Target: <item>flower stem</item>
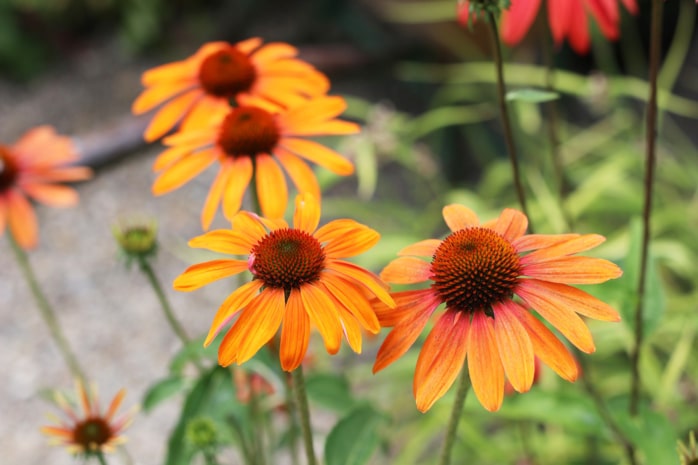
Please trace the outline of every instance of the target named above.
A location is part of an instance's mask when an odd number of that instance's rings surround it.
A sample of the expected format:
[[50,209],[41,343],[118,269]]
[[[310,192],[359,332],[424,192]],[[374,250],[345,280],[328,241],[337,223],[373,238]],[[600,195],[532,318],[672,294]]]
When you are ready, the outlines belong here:
[[107,465],[107,462],[103,452],[100,450],[95,453],[95,454],[100,464],[101,465]]
[[55,313],[40,286],[29,261],[26,253],[16,241],[11,231],[8,231],[7,236],[18,263],[30,288],[32,294],[36,302],[41,315],[48,328],[53,339],[66,362],[73,376],[77,377],[85,386],[87,383],[87,379],[61,328]]
[[[177,320],[161,285],[152,267],[146,258],[141,257],[138,261],[140,270],[144,273],[147,278],[157,297],[161,307],[171,328],[185,347],[190,343],[190,340],[181,324]],[[193,362],[200,371],[204,370],[198,359],[194,358]]]
[[[494,54],[494,59],[497,78],[497,91],[500,116],[503,126],[505,142],[507,149],[511,165],[514,183],[518,199],[523,213],[528,217],[526,199],[523,187],[511,125],[506,99],[506,94],[501,47],[495,14],[487,10],[488,20],[488,26],[492,49]],[[532,228],[529,222],[529,228],[532,232]]]
[[451,455],[456,436],[458,426],[461,416],[465,400],[470,387],[470,381],[467,367],[464,366],[461,370],[458,386],[452,409],[450,418],[439,461],[439,465],[449,465],[451,460]]
[[292,386],[295,396],[296,407],[300,418],[301,427],[307,459],[308,465],[317,465],[317,461],[314,450],[313,441],[307,397],[302,367],[302,365],[292,371]]
[[652,0],[649,64],[649,84],[650,88],[646,118],[646,160],[644,186],[643,231],[636,309],[634,323],[635,338],[633,350],[631,355],[632,373],[630,401],[629,410],[631,415],[636,415],[638,411],[640,384],[639,362],[641,349],[644,337],[643,323],[644,305],[651,220],[652,198],[656,160],[657,101],[657,84],[660,60],[663,6],[663,0]]

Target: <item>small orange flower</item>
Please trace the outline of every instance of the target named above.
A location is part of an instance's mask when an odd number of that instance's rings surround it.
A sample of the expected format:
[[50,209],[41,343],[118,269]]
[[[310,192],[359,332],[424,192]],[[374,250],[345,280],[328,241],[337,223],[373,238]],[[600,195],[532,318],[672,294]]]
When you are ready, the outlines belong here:
[[[285,169],[300,193],[307,192],[320,199],[320,191],[315,175],[301,157],[318,164],[340,175],[353,174],[353,165],[336,152],[318,143],[304,138],[310,136],[350,134],[360,130],[356,124],[335,119],[347,107],[344,99],[337,97],[319,97],[286,110],[271,106],[244,105],[221,110],[207,125],[183,130],[165,139],[164,143],[170,147],[156,159],[153,170],[161,172],[152,187],[154,195],[162,195],[182,186],[218,160],[220,167],[204,205],[201,218],[203,230],[207,230],[221,202],[224,214],[229,220],[240,210],[245,191],[255,173],[256,188],[263,216],[280,219],[285,212],[288,196],[286,180],[279,164]],[[264,105],[259,100],[256,105]]]
[[[591,334],[578,314],[605,321],[619,321],[619,314],[605,303],[570,285],[600,283],[620,276],[622,272],[616,265],[606,260],[572,255],[592,248],[604,241],[604,237],[594,234],[524,235],[528,221],[522,213],[506,208],[495,221],[481,225],[475,213],[463,206],[454,204],[443,208],[443,216],[452,233],[443,240],[429,239],[407,247],[380,274],[387,283],[408,284],[431,281],[430,289],[399,292],[392,294],[397,306],[393,309],[378,304],[376,311],[382,326],[394,327],[379,350],[373,372],[381,370],[404,354],[413,344],[438,306],[445,302],[447,310],[438,318],[419,355],[414,378],[414,392],[418,409],[424,413],[447,391],[463,367],[467,353],[469,374],[476,397],[487,410],[497,411],[502,403],[506,376],[517,392],[528,392],[534,380],[534,355],[539,358],[563,378],[573,382],[578,376],[577,362],[559,339],[526,308],[533,308],[577,347],[588,354],[595,350]],[[430,262],[417,257],[432,257]]]
[[228,322],[239,313],[238,318],[221,342],[218,354],[218,362],[225,367],[234,362],[241,364],[248,360],[281,329],[279,352],[282,369],[292,372],[304,359],[309,342],[311,324],[317,328],[323,338],[326,350],[332,355],[338,352],[343,334],[354,352],[360,353],[362,327],[375,334],[381,327],[368,299],[376,297],[387,306],[394,305],[385,285],[375,274],[340,258],[355,256],[370,249],[379,239],[379,233],[350,219],[335,220],[317,229],[320,218],[320,204],[311,194],[297,196],[292,228],[283,219],[269,220],[248,212],[240,212],[232,218],[233,230],[215,230],[190,240],[189,245],[227,254],[246,255],[246,260],[220,259],[191,266],[174,281],[174,288],[181,291],[192,291],[213,281],[247,271],[252,273],[254,279],[230,294],[217,311],[205,342],[207,346]]
[[106,412],[102,415],[95,387],[88,392],[82,383],[78,382],[76,388],[77,393],[82,409],[82,416],[75,410],[61,393],[56,393],[55,400],[59,407],[63,409],[67,420],[63,421],[56,419],[58,426],[46,426],[41,428],[42,432],[54,439],[56,444],[66,446],[69,452],[76,454],[88,456],[113,451],[115,446],[125,442],[125,438],[120,435],[131,423],[136,410],[135,408],[115,419],[116,414],[126,393],[124,389],[120,390],[111,402]]
[[233,45],[226,42],[214,42],[205,44],[192,56],[182,61],[166,64],[147,71],[142,75],[142,83],[146,88],[133,103],[132,110],[134,114],[142,114],[164,103],[152,120],[144,135],[147,141],[154,141],[165,134],[184,118],[184,126],[188,121],[206,119],[212,110],[220,105],[227,107],[231,101],[236,102],[240,97],[255,96],[283,106],[293,105],[306,98],[323,95],[329,90],[329,82],[326,76],[307,63],[296,58],[297,48],[285,43],[270,43],[263,46],[260,38],[252,38]]
[[60,207],[74,206],[78,201],[78,196],[74,189],[55,183],[88,179],[92,173],[87,167],[65,166],[79,159],[69,137],[57,135],[51,126],[41,126],[28,131],[12,146],[0,145],[0,234],[4,233],[7,225],[19,245],[25,249],[36,247],[38,240],[38,231],[36,215],[27,197],[49,206]]

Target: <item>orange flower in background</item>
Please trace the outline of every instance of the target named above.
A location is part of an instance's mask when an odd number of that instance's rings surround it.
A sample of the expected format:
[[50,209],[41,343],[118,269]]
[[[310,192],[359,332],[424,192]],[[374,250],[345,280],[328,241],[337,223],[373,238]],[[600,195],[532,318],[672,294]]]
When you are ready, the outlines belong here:
[[286,110],[257,101],[255,105],[247,104],[219,111],[218,116],[204,125],[185,129],[163,140],[170,148],[157,157],[153,169],[160,172],[153,186],[153,194],[161,195],[178,188],[189,181],[217,161],[219,170],[210,190],[202,211],[201,222],[204,230],[208,229],[221,202],[225,217],[230,220],[241,208],[243,198],[254,172],[257,195],[263,216],[277,219],[284,215],[288,199],[288,192],[283,167],[300,193],[307,192],[320,199],[320,191],[315,175],[303,158],[324,167],[339,175],[353,174],[353,165],[338,153],[305,137],[311,136],[351,134],[359,131],[359,125],[335,118],[347,108],[344,99],[337,97],[319,97]]
[[295,58],[298,52],[296,48],[286,43],[270,43],[262,46],[262,39],[254,38],[233,44],[222,42],[206,43],[192,56],[184,60],[159,66],[145,72],[142,77],[142,83],[146,88],[133,103],[132,110],[134,114],[141,114],[162,105],[153,118],[144,135],[146,141],[153,141],[164,135],[180,121],[186,126],[188,121],[205,119],[218,106],[229,106],[230,102],[237,102],[240,97],[255,96],[283,106],[294,105],[308,97],[325,95],[329,88],[329,82],[326,76],[304,61]]
[[323,338],[327,353],[334,354],[338,352],[343,334],[354,352],[360,353],[362,328],[376,334],[381,327],[368,299],[376,297],[387,306],[394,305],[385,284],[371,272],[341,259],[365,252],[379,241],[379,233],[350,219],[335,220],[317,229],[320,218],[320,203],[308,193],[297,196],[292,228],[283,219],[269,220],[248,212],[240,212],[232,218],[232,230],[215,230],[190,240],[189,245],[227,254],[247,256],[243,259],[221,259],[193,265],[174,281],[174,288],[181,291],[191,291],[217,280],[249,270],[254,279],[236,290],[223,302],[215,316],[205,343],[209,344],[228,322],[240,314],[221,342],[218,354],[218,362],[225,367],[234,362],[241,364],[248,360],[281,329],[279,352],[282,370],[293,371],[304,360],[309,342],[311,325],[317,328]]
[[[610,40],[617,40],[620,34],[619,27],[621,18],[618,0],[546,0],[548,20],[554,41],[559,46],[564,40],[568,40],[572,48],[579,54],[587,54],[591,43],[587,13],[591,14],[605,37]],[[503,11],[501,21],[501,35],[503,42],[510,46],[518,44],[528,32],[536,17],[541,5],[541,0],[511,0],[511,5],[509,9]],[[465,25],[468,21],[469,1],[459,2],[458,13],[459,22]],[[620,0],[628,11],[633,14],[638,14],[638,8],[636,0]]]
[[25,249],[36,247],[38,240],[38,229],[36,216],[29,199],[54,207],[74,206],[78,201],[76,190],[56,183],[88,179],[92,172],[86,167],[66,166],[79,160],[70,138],[57,135],[51,126],[41,126],[28,131],[12,146],[0,145],[0,234],[4,233],[5,229],[8,225],[13,236],[19,245]]
[[[392,293],[396,308],[378,305],[376,311],[382,326],[394,327],[380,347],[373,372],[381,370],[404,354],[414,343],[439,305],[446,304],[446,311],[437,319],[420,352],[414,376],[414,392],[418,409],[424,413],[447,391],[463,367],[467,356],[469,373],[474,391],[481,404],[489,411],[497,411],[502,403],[506,376],[515,390],[521,392],[529,391],[534,379],[535,356],[566,380],[574,381],[578,374],[577,362],[559,339],[527,309],[532,308],[583,352],[592,353],[595,349],[590,331],[579,315],[606,321],[619,321],[620,317],[610,306],[587,293],[569,285],[600,283],[621,276],[622,270],[607,260],[573,255],[597,246],[605,240],[602,236],[573,234],[557,235],[524,234],[528,223],[524,214],[508,208],[494,221],[481,225],[475,213],[462,205],[449,205],[443,209],[443,216],[452,233],[443,240],[429,239],[407,247],[380,273],[385,282],[401,284],[432,282],[428,289]],[[430,262],[416,257],[432,257]]]
[[59,426],[46,426],[41,428],[42,432],[52,438],[56,444],[66,446],[69,452],[86,456],[106,452],[112,452],[116,446],[126,441],[121,434],[130,424],[137,409],[132,409],[119,417],[115,418],[117,412],[126,393],[123,389],[118,392],[111,402],[106,412],[101,413],[97,393],[94,387],[88,392],[82,383],[78,382],[76,389],[79,401],[82,407],[82,414],[75,410],[61,393],[56,393],[55,400],[58,405],[65,412],[66,420],[55,419]]

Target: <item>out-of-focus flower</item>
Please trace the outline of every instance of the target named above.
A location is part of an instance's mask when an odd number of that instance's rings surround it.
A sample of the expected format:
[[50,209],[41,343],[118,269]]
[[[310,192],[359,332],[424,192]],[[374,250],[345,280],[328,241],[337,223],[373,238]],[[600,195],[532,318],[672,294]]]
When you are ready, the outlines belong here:
[[181,291],[192,291],[213,281],[249,271],[254,278],[229,295],[217,312],[205,342],[206,346],[239,313],[237,319],[220,344],[218,358],[219,364],[226,366],[234,362],[241,364],[248,360],[281,329],[279,352],[282,369],[291,371],[298,367],[305,357],[310,337],[311,326],[317,328],[323,338],[327,352],[333,354],[338,353],[343,334],[354,352],[361,352],[361,328],[377,334],[380,327],[368,297],[375,297],[388,306],[394,305],[385,284],[373,273],[342,259],[366,252],[379,240],[379,234],[372,229],[349,219],[334,220],[318,229],[320,217],[320,203],[308,193],[297,196],[292,228],[282,219],[270,220],[245,211],[237,213],[232,220],[233,230],[215,230],[191,240],[188,245],[227,254],[247,256],[243,259],[220,259],[191,266],[174,281],[174,288]]
[[38,241],[38,229],[36,216],[29,199],[54,207],[66,207],[75,205],[78,201],[77,192],[71,188],[57,183],[84,180],[91,177],[91,172],[87,167],[67,166],[79,159],[70,138],[58,135],[51,126],[41,126],[30,130],[11,146],[0,145],[0,235],[9,226],[12,235],[22,248],[29,249],[35,247]]
[[[619,27],[621,18],[618,0],[546,0],[548,21],[555,43],[559,46],[564,40],[568,40],[571,46],[577,53],[584,54],[588,53],[590,46],[590,34],[587,13],[591,14],[604,36],[610,40],[618,40],[620,33]],[[535,20],[541,5],[541,0],[511,0],[510,8],[502,12],[501,27],[501,35],[503,42],[510,46],[518,44],[524,37]],[[459,3],[457,16],[460,24],[468,24],[470,3],[466,0]],[[631,14],[638,14],[638,6],[636,0],[619,0]]]
[[128,265],[133,261],[139,261],[153,256],[157,251],[157,223],[154,219],[146,220],[132,220],[126,220],[112,227],[112,232]]
[[106,412],[102,413],[100,407],[96,390],[94,386],[88,391],[81,382],[77,382],[76,392],[82,408],[82,413],[75,409],[61,393],[55,393],[55,401],[62,410],[66,418],[62,419],[56,418],[57,426],[45,426],[41,428],[42,432],[50,437],[55,444],[66,446],[69,452],[80,455],[87,456],[100,454],[106,452],[112,452],[117,445],[126,441],[121,434],[130,424],[135,414],[135,408],[116,418],[117,412],[126,393],[124,389],[120,390],[111,402]]
[[161,105],[144,134],[146,141],[153,141],[164,135],[181,120],[185,126],[192,120],[207,119],[214,109],[220,106],[228,107],[231,102],[238,103],[241,97],[254,96],[285,106],[291,106],[307,98],[326,94],[329,88],[329,82],[325,75],[307,63],[296,58],[297,48],[285,43],[269,43],[263,46],[260,38],[253,38],[234,44],[223,42],[206,43],[192,56],[182,61],[166,64],[147,71],[142,75],[142,83],[146,88],[133,103],[132,110],[134,114],[141,114]]
[[225,217],[230,220],[241,207],[243,197],[254,173],[257,193],[262,215],[271,218],[281,218],[284,214],[288,199],[287,183],[281,167],[286,171],[300,193],[307,192],[320,199],[320,190],[314,173],[303,159],[310,161],[341,175],[353,174],[353,164],[333,150],[306,138],[313,136],[351,134],[359,131],[359,125],[335,118],[347,108],[344,99],[337,97],[319,97],[285,110],[259,101],[224,110],[206,124],[181,131],[163,140],[170,147],[155,160],[154,170],[160,172],[152,188],[155,195],[162,195],[182,186],[217,161],[219,170],[205,202],[201,217],[202,228],[207,231],[221,202]]
[[[476,396],[487,410],[496,411],[502,404],[506,376],[517,392],[529,391],[534,379],[534,357],[538,357],[564,379],[574,381],[578,374],[576,361],[559,339],[527,309],[531,307],[583,352],[592,353],[595,349],[590,331],[579,315],[607,321],[618,321],[621,317],[609,305],[570,285],[600,283],[621,276],[622,270],[607,260],[573,255],[599,245],[605,238],[596,234],[525,235],[528,222],[526,216],[515,210],[505,209],[496,220],[481,225],[475,213],[466,207],[453,204],[443,208],[443,216],[452,233],[443,240],[429,239],[407,247],[380,274],[386,282],[400,284],[431,282],[428,289],[392,293],[397,307],[391,309],[378,303],[376,311],[382,326],[393,327],[377,354],[373,372],[381,370],[404,354],[417,339],[437,307],[444,303],[447,310],[437,319],[420,352],[414,376],[414,392],[418,409],[425,412],[448,390],[467,360],[469,373]],[[432,257],[430,262],[416,257]]]
[[269,395],[274,394],[275,390],[274,386],[262,375],[253,371],[248,371],[241,368],[235,370],[233,374],[233,379],[236,389],[237,400],[244,404],[249,403],[252,396]]

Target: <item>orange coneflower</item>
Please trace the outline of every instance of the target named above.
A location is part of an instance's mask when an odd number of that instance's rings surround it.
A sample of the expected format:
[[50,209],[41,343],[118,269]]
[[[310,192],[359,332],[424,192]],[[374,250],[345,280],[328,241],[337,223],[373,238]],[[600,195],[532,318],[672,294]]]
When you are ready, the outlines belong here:
[[75,205],[79,199],[74,189],[55,183],[82,180],[91,177],[91,172],[87,167],[65,166],[79,159],[69,137],[57,135],[51,126],[41,126],[28,131],[12,146],[0,145],[0,234],[4,233],[5,227],[9,225],[11,233],[21,248],[28,249],[35,247],[38,240],[38,230],[36,216],[27,197],[49,206],[62,207]]
[[165,134],[184,118],[184,125],[189,121],[208,117],[212,109],[221,105],[226,106],[242,97],[255,96],[285,106],[293,105],[307,97],[323,95],[329,90],[329,82],[326,76],[307,63],[296,58],[297,48],[285,43],[270,43],[262,46],[262,39],[254,38],[233,44],[216,42],[205,44],[192,56],[182,61],[166,64],[144,72],[142,82],[146,88],[133,103],[132,110],[134,114],[144,113],[164,103],[152,120],[145,133],[145,140],[153,141]]
[[[616,265],[606,260],[572,255],[594,247],[605,240],[596,234],[524,235],[528,222],[524,214],[508,208],[494,221],[481,225],[475,213],[462,205],[449,205],[443,209],[443,216],[452,233],[443,240],[429,239],[407,247],[380,274],[386,282],[408,284],[431,281],[430,289],[399,292],[392,294],[397,306],[393,309],[378,305],[376,310],[382,326],[394,327],[380,348],[373,372],[381,370],[401,356],[411,347],[438,306],[445,302],[446,310],[438,319],[426,340],[418,358],[414,379],[414,392],[418,409],[425,412],[447,391],[463,367],[467,353],[469,374],[475,394],[486,409],[494,412],[501,406],[506,376],[516,391],[525,392],[531,387],[534,377],[534,355],[565,379],[574,382],[578,373],[576,361],[562,343],[527,308],[533,308],[582,351],[591,354],[595,349],[589,329],[577,314],[606,321],[617,321],[621,318],[610,306],[585,292],[569,285],[599,283],[618,277],[623,273]],[[432,257],[430,262],[415,256]]]
[[237,213],[232,220],[233,230],[216,230],[190,240],[190,246],[204,248],[221,253],[248,256],[243,260],[229,259],[215,260],[191,266],[174,281],[174,288],[181,291],[192,291],[213,281],[247,271],[252,272],[253,280],[231,293],[218,310],[205,341],[206,346],[238,312],[239,316],[220,344],[218,358],[219,364],[226,366],[234,362],[241,364],[249,359],[281,329],[279,352],[282,369],[291,371],[298,367],[304,358],[309,342],[311,323],[322,335],[328,353],[337,354],[343,334],[354,352],[361,352],[361,327],[375,334],[381,328],[368,298],[376,297],[389,307],[393,302],[384,283],[374,274],[341,258],[354,256],[370,249],[379,239],[379,233],[350,219],[335,220],[317,229],[320,218],[320,204],[311,194],[297,195],[292,228],[283,219],[270,220],[245,211]]
[[64,412],[67,419],[63,420],[55,419],[60,425],[42,427],[41,431],[52,438],[56,444],[66,446],[71,453],[87,456],[107,452],[112,452],[116,446],[125,442],[125,438],[120,434],[131,424],[136,409],[132,409],[119,417],[115,418],[117,412],[126,393],[124,389],[120,390],[111,402],[106,412],[102,414],[95,386],[88,392],[82,382],[77,382],[76,390],[82,409],[82,414],[75,410],[62,394],[56,392],[55,401]]
[[271,218],[283,217],[288,197],[287,184],[279,164],[285,169],[299,192],[308,192],[319,199],[320,191],[315,175],[302,158],[313,162],[341,175],[353,174],[353,164],[334,151],[316,142],[304,138],[308,136],[349,134],[359,131],[357,124],[335,119],[347,107],[342,97],[319,97],[286,110],[257,101],[255,105],[246,104],[231,109],[219,110],[219,115],[204,126],[191,127],[165,139],[164,143],[170,147],[157,158],[153,168],[160,173],[153,186],[153,194],[158,195],[165,194],[183,185],[218,160],[220,167],[204,205],[201,218],[203,230],[207,230],[221,202],[224,214],[230,220],[240,208],[244,194],[255,172],[256,187],[262,215]]

